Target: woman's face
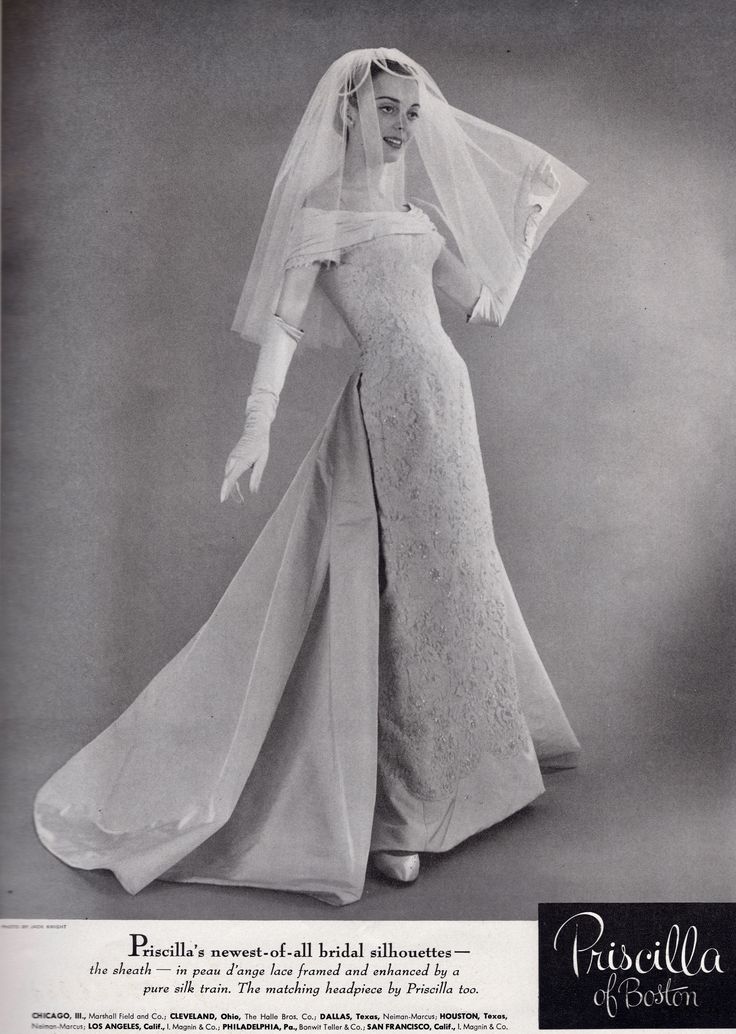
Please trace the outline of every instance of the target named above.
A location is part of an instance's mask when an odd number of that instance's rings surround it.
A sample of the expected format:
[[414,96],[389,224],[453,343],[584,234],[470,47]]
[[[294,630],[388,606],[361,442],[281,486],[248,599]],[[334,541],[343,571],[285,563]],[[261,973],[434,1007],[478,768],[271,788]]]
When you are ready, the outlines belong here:
[[384,162],[395,162],[400,158],[413,135],[420,115],[419,94],[418,83],[412,78],[395,75],[387,72],[379,72],[372,80],[374,102],[376,106],[379,130],[382,144]]

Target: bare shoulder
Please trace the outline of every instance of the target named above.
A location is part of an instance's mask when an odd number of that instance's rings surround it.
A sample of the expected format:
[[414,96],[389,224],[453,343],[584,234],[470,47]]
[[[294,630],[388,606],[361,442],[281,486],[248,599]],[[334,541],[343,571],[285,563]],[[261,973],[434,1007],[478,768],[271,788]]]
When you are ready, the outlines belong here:
[[303,207],[319,209],[330,211],[336,208],[336,200],[340,193],[340,184],[338,174],[332,174],[321,182],[306,195]]

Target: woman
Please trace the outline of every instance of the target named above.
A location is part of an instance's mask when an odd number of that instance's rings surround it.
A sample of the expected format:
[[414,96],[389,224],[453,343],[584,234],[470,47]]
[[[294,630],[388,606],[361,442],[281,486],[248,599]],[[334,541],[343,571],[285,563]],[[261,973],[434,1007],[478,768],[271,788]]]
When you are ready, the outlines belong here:
[[220,498],[227,499],[246,470],[256,492],[268,458],[270,427],[295,348],[354,337],[361,361],[291,485],[209,621],[116,722],[63,767],[38,794],[35,819],[41,840],[60,858],[82,868],[109,867],[132,894],[155,878],[298,889],[336,904],[360,898],[369,852],[380,871],[406,883],[416,878],[422,851],[443,851],[521,808],[543,791],[539,767],[573,765],[578,744],[528,635],[496,548],[467,369],[441,326],[434,285],[463,307],[470,321],[500,325],[516,293],[535,243],[586,185],[573,171],[532,145],[451,107],[423,68],[395,49],[351,51],[332,65],[318,85],[279,171],[233,328],[260,346],[242,437],[229,457]]

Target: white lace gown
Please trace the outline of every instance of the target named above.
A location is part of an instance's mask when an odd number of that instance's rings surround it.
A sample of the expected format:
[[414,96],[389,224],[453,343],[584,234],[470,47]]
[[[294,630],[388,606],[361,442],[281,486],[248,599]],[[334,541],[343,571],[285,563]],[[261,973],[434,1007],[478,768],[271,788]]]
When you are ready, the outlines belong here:
[[424,211],[413,207],[407,212],[325,214],[310,209],[289,263],[328,262],[320,281],[359,344],[360,362],[290,487],[207,624],[118,719],[52,777],[38,794],[35,814],[38,834],[49,849],[72,866],[111,869],[133,894],[155,878],[301,890],[338,905],[361,897],[369,849],[443,851],[525,806],[544,790],[539,766],[572,766],[579,746],[530,638],[497,551],[467,368],[441,325],[431,274],[443,241]]

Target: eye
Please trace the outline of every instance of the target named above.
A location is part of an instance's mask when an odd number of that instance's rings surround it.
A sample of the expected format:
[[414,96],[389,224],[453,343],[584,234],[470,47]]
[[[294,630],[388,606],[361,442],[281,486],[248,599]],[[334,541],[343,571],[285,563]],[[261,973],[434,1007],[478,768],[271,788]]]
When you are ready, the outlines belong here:
[[416,120],[420,117],[420,113],[417,111],[410,111],[407,117],[412,120]]

